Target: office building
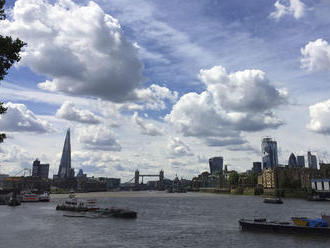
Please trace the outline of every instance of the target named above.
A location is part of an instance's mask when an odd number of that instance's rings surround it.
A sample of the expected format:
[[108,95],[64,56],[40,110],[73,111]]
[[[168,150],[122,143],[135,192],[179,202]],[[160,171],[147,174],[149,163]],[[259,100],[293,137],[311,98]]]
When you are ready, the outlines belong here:
[[260,162],[253,162],[252,172],[257,173],[261,173],[262,171],[262,163]]
[[37,159],[33,162],[32,171],[32,176],[35,177],[46,178],[47,180],[49,173],[49,164],[41,164],[39,160]]
[[213,157],[209,159],[210,173],[213,174],[217,174],[215,173],[222,174],[223,168],[223,157]]
[[315,155],[312,155],[310,151],[308,151],[307,155],[308,163],[308,167],[313,169],[317,169],[317,159]]
[[290,168],[296,168],[298,167],[297,162],[296,155],[295,157],[294,153],[291,153],[290,157],[289,155],[288,166]]
[[74,170],[75,169],[71,168],[71,153],[70,134],[70,129],[67,130],[67,131],[63,149],[59,168],[58,173],[58,178],[73,178],[74,176]]
[[271,138],[267,137],[268,138],[263,138],[261,147],[262,149],[262,159],[263,169],[267,169],[277,167],[278,165],[277,145],[277,142]]
[[297,166],[300,168],[304,168],[305,166],[305,161],[304,156],[297,156]]

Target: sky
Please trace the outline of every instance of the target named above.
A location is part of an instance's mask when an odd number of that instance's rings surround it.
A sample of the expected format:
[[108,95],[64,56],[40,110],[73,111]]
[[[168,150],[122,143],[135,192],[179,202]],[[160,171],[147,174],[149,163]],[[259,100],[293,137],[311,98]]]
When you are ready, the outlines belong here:
[[208,169],[208,158],[222,155],[226,164],[232,169],[242,172],[251,169],[253,161],[261,161],[261,140],[268,135],[277,141],[279,162],[286,165],[291,151],[297,155],[306,155],[309,150],[324,162],[330,162],[329,142],[330,128],[330,16],[330,0],[255,0],[251,1],[231,0],[171,0],[167,1],[153,0],[96,0],[92,1],[56,0],[6,0],[7,19],[0,22],[0,34],[19,38],[27,44],[21,52],[21,60],[11,68],[0,86],[0,96],[8,108],[7,114],[0,116],[0,130],[9,136],[0,146],[0,173],[16,174],[24,168],[31,168],[33,160],[37,158],[50,165],[50,176],[57,173],[67,128],[71,130],[72,167],[83,170],[90,176],[121,177],[123,182],[130,180],[138,168],[142,174],[158,174],[161,169],[165,171],[165,177],[172,179],[175,175],[189,179]]

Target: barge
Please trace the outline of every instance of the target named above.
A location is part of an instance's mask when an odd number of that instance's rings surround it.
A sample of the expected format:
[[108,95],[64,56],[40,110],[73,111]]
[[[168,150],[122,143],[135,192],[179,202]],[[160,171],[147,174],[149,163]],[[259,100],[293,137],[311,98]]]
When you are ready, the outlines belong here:
[[283,204],[283,202],[281,198],[264,198],[264,203],[280,204]]
[[257,219],[251,220],[245,219],[241,219],[240,218],[239,223],[240,226],[243,231],[248,231],[252,230],[257,231],[264,231],[278,233],[286,233],[284,234],[293,233],[316,234],[329,235],[330,233],[330,227],[312,226],[297,225],[291,222],[266,221],[268,220],[265,219]]

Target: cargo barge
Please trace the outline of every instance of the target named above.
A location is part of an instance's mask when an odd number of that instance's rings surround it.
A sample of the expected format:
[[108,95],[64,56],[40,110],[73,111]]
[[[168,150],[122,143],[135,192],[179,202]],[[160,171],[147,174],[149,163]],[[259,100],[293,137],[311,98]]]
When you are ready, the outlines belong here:
[[265,219],[257,219],[251,220],[245,219],[241,219],[240,218],[239,223],[240,226],[243,231],[248,231],[252,230],[257,231],[264,231],[276,233],[283,233],[287,234],[291,233],[316,234],[329,235],[330,233],[330,228],[328,227],[321,227],[317,226],[313,227],[309,226],[297,225],[291,222],[266,221],[268,220]]

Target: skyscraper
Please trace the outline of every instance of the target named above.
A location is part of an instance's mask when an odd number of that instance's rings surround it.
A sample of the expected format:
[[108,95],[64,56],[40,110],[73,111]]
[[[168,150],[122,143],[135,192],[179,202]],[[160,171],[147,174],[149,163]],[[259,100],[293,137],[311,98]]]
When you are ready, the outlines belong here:
[[260,162],[253,162],[252,172],[259,173],[263,172],[262,171],[262,163]]
[[288,166],[290,168],[296,168],[298,167],[297,162],[296,155],[295,157],[294,153],[291,153],[290,157],[289,155]]
[[213,174],[217,173],[222,174],[223,168],[223,157],[213,157],[209,159],[210,173]]
[[267,138],[263,138],[261,147],[262,149],[262,157],[263,169],[267,169],[277,167],[278,165],[277,145],[277,142],[274,140],[273,142],[272,138],[266,137]]
[[72,178],[74,175],[73,169],[71,167],[71,154],[70,135],[70,129],[67,130],[67,131],[61,158],[60,164],[58,172],[58,177],[61,178]]
[[48,178],[49,170],[49,164],[41,164],[39,160],[37,158],[33,163],[32,172],[32,176],[36,177],[45,178],[47,179]]
[[308,167],[310,168],[317,169],[317,160],[315,155],[312,155],[310,151],[308,151],[307,155],[308,163]]
[[297,156],[297,163],[298,167],[303,168],[305,167],[305,161],[304,156]]

